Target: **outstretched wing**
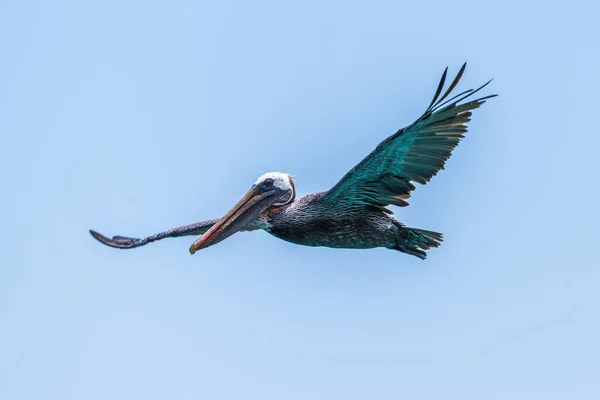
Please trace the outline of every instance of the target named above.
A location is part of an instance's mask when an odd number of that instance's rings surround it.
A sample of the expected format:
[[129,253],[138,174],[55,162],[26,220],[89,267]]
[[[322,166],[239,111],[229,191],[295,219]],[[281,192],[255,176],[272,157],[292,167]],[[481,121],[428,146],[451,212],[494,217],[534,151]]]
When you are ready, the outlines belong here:
[[458,94],[444,101],[452,92],[458,83],[466,67],[466,62],[461,68],[456,77],[441,97],[447,74],[447,67],[443,74],[432,102],[422,116],[412,124],[400,130],[380,143],[377,148],[351,170],[332,188],[324,195],[323,200],[347,206],[357,206],[372,205],[383,209],[386,205],[408,206],[407,200],[415,187],[412,182],[426,183],[441,170],[453,150],[464,136],[471,116],[471,110],[478,108],[488,99],[497,95],[488,96],[460,104],[464,100],[476,93],[492,81],[491,80],[477,89],[471,89]]
[[[99,241],[104,244],[111,247],[123,249],[128,249],[143,246],[149,243],[166,238],[195,235],[199,235],[203,234],[215,224],[219,219],[213,219],[182,226],[176,227],[166,231],[152,235],[142,239],[126,237],[124,236],[115,236],[111,239],[106,237],[99,233],[93,230],[89,231],[92,236]],[[251,223],[241,231],[250,231],[260,229],[255,223]]]

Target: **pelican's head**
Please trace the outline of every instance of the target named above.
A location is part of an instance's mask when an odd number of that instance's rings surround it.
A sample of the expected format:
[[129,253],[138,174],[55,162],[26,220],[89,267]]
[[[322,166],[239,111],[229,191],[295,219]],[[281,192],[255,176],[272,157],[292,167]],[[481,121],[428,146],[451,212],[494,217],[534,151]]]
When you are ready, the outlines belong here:
[[192,254],[201,249],[215,244],[227,238],[242,229],[255,220],[258,216],[271,207],[280,207],[289,204],[294,201],[296,195],[294,182],[292,176],[286,173],[274,172],[270,172],[260,176],[238,203],[222,218],[218,221],[200,238],[193,243],[190,248],[190,253]]
[[283,195],[271,206],[282,206],[291,203],[295,198],[295,186],[293,178],[290,174],[278,172],[269,172],[259,177],[254,184],[265,187],[269,187],[271,186],[289,194],[287,196]]

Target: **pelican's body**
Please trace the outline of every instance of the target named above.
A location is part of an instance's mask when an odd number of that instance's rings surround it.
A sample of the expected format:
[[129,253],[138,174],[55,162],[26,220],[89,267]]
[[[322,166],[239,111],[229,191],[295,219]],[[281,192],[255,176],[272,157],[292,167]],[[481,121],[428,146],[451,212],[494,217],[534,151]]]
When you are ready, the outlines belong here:
[[297,199],[295,184],[291,175],[277,172],[268,173],[258,178],[246,195],[222,219],[205,221],[180,227],[142,239],[117,236],[110,239],[94,231],[90,231],[93,236],[104,244],[118,248],[134,248],[163,238],[190,235],[203,235],[190,246],[191,253],[219,242],[239,231],[263,230],[280,239],[300,245],[339,248],[364,249],[381,247],[400,251],[425,259],[427,249],[439,246],[442,239],[441,233],[408,227],[392,217],[388,205],[407,206],[406,200],[415,188],[412,182],[424,184],[440,170],[464,134],[473,109],[478,108],[489,96],[461,104],[460,102],[484,87],[464,92],[443,102],[459,81],[464,69],[464,64],[457,76],[443,95],[439,98],[445,82],[445,71],[433,100],[425,112],[417,121],[384,140],[377,148],[344,176],[336,185],[326,192],[314,193]]
[[322,246],[336,248],[364,248],[389,247],[394,243],[393,224],[394,219],[380,210],[367,206],[360,208],[347,210],[330,207],[323,201],[324,193],[315,193],[302,197],[288,206],[283,206],[271,215],[267,214],[258,221],[262,229],[279,238],[297,244],[312,246]]
[[[257,220],[257,226],[276,237],[295,244],[310,246],[319,246],[335,248],[364,249],[381,247],[398,250],[411,254],[415,253],[420,254],[414,241],[421,239],[424,245],[431,247],[438,245],[435,241],[441,239],[441,234],[406,227],[399,221],[380,209],[370,206],[366,206],[354,209],[348,209],[333,206],[323,199],[325,192],[310,194],[299,199],[288,205],[282,206],[269,213],[265,213]],[[418,231],[424,234],[429,234],[429,241],[425,236],[419,237]]]

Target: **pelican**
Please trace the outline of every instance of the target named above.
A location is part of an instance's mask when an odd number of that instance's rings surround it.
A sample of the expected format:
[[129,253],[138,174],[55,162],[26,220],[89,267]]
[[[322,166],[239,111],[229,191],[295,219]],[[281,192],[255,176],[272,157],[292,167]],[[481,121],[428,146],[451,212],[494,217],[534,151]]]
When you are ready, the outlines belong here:
[[240,231],[263,230],[276,237],[298,245],[356,249],[385,248],[395,250],[425,259],[427,250],[437,247],[442,243],[442,233],[409,227],[394,218],[387,207],[391,205],[402,207],[408,206],[407,200],[416,187],[414,183],[425,184],[443,168],[445,163],[466,132],[472,112],[495,94],[475,99],[468,99],[489,84],[491,80],[476,89],[470,89],[455,95],[453,91],[464,73],[466,62],[443,94],[448,68],[443,73],[432,101],[422,115],[414,122],[385,139],[328,191],[309,194],[297,199],[295,182],[290,174],[277,172],[266,173],[258,178],[238,203],[222,218],[208,220],[174,228],[142,239],[119,236],[108,238],[90,229],[91,235],[103,244],[120,249],[136,248],[165,238],[193,235],[203,235],[194,241],[189,250],[191,254],[220,242]]

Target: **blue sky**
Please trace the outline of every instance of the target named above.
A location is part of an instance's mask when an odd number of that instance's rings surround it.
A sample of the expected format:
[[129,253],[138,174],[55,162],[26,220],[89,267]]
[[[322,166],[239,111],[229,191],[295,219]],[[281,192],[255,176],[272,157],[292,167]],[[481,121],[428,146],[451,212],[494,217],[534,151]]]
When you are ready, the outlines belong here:
[[[600,62],[595,5],[574,1],[561,6],[542,2],[314,2],[107,1],[3,2],[0,6],[0,171],[3,182],[0,284],[0,399],[465,399],[598,398],[600,272],[595,257],[599,226],[597,150],[600,144],[596,117]],[[412,226],[444,232],[446,241],[424,261],[385,249],[362,251],[299,247],[258,232],[241,234],[190,257],[188,248],[194,238],[171,239],[129,252],[100,246],[86,233],[90,227],[106,234],[143,236],[178,225],[223,215],[264,171],[293,172],[300,195],[327,189],[386,136],[417,118],[429,102],[445,65],[454,74],[465,60],[469,62],[461,88],[473,87],[495,77],[487,92],[501,94],[475,113],[470,130],[442,173],[415,193],[408,208],[395,210],[397,218]]]

